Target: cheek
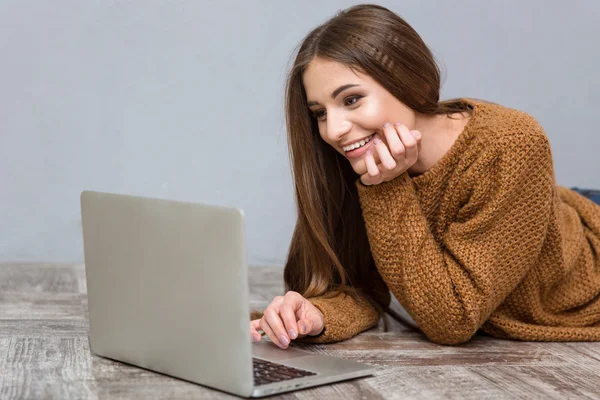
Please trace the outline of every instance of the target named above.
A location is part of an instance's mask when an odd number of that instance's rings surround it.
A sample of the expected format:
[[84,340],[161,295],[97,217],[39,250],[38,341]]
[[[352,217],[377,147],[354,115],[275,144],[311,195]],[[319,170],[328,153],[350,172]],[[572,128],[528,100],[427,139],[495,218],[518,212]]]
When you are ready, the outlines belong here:
[[410,130],[414,129],[415,123],[415,113],[409,108],[390,95],[389,95],[379,101],[378,107],[382,118],[386,119],[382,123],[382,125],[388,122],[392,124],[399,123],[406,125]]
[[386,113],[384,108],[377,102],[370,102],[366,104],[359,108],[359,116],[361,125],[377,129],[381,128],[385,123]]
[[400,123],[406,125],[409,130],[413,130],[415,126],[416,122],[416,118],[414,113],[413,111],[408,109],[402,108],[403,109],[399,110],[396,116],[397,120],[392,123],[400,122]]
[[406,125],[410,129],[414,129],[415,122],[415,118],[414,114],[405,108],[392,101],[372,101],[365,104],[359,109],[358,119],[360,119],[360,124],[365,128],[373,129],[375,130],[380,129],[388,122],[392,124],[399,122]]
[[319,136],[325,143],[330,144],[330,143],[327,137],[325,128],[325,123],[321,122],[319,122],[318,125]]

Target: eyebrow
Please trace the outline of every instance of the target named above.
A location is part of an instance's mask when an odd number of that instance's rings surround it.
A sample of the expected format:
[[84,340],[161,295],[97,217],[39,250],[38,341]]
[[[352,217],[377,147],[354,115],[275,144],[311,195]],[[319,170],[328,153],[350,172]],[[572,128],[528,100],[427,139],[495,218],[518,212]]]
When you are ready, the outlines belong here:
[[[349,88],[359,86],[358,84],[346,84],[339,87],[332,92],[331,97],[333,99],[334,99],[342,92]],[[310,107],[316,105],[320,104],[319,103],[314,101],[310,101],[306,104]]]

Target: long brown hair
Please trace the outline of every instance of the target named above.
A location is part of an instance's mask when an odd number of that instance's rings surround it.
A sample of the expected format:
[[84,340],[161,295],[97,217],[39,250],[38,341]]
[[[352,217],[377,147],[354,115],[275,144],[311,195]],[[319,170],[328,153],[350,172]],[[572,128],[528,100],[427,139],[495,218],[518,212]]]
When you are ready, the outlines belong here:
[[375,5],[357,5],[342,11],[309,33],[301,43],[293,65],[289,73],[286,88],[286,125],[298,215],[284,271],[285,289],[296,291],[308,298],[323,295],[335,295],[342,292],[355,297],[360,294],[372,304],[382,316],[387,309],[386,301],[376,297],[377,291],[369,285],[376,268],[370,250],[355,183],[358,178],[347,159],[321,139],[316,121],[309,112],[302,77],[309,63],[316,57],[332,60],[368,74],[405,105],[422,114],[450,114],[467,110],[466,105],[457,100],[439,102],[440,72],[431,52],[416,31],[401,18],[386,8]]

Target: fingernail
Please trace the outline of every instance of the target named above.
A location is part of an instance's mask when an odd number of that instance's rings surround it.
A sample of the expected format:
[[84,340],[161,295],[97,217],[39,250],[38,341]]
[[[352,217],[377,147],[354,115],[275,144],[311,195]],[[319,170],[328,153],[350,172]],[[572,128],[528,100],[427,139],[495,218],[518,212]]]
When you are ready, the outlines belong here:
[[281,335],[279,338],[280,343],[284,346],[287,346],[289,343],[288,339],[284,336],[286,335]]
[[[301,333],[305,334],[306,332],[307,334],[308,330],[307,326],[304,322],[300,324]],[[370,153],[370,151],[369,149],[367,153],[371,154]]]
[[420,139],[421,137],[421,135],[419,131],[411,131],[412,134],[415,139]]
[[291,329],[289,331],[289,335],[291,339],[296,339],[298,335],[297,334],[295,330]]
[[403,124],[401,122],[397,122],[393,125],[397,126],[401,126]]
[[384,124],[384,128],[386,128],[391,126],[391,123],[388,122]]
[[366,155],[370,156],[372,154],[371,149],[368,149],[366,153]]
[[380,143],[381,141],[380,139],[376,137],[376,138],[373,139],[373,143],[376,145]]
[[252,341],[254,342],[258,342],[260,340],[260,336],[255,334],[253,334],[252,337]]

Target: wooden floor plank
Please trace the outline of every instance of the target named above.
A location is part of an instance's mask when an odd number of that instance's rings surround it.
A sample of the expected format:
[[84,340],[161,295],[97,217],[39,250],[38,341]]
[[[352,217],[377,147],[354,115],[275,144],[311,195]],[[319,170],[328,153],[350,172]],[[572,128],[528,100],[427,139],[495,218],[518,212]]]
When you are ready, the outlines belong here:
[[21,338],[39,337],[80,338],[87,338],[88,332],[88,322],[81,318],[61,319],[38,319],[30,320],[26,319],[20,320],[16,319],[0,320],[0,339],[8,337]]
[[470,371],[487,379],[502,390],[519,398],[527,399],[554,398],[558,399],[573,398],[581,398],[596,399],[600,398],[600,370],[592,371],[579,368],[571,364],[556,366],[502,366],[479,368],[469,367]]
[[0,319],[27,319],[31,320],[40,319],[66,319],[73,318],[78,319],[82,318],[82,300],[86,295],[78,293],[28,292],[17,292],[19,293],[5,291],[0,294]]
[[90,383],[94,383],[91,371],[91,362],[87,338],[25,338],[0,339],[3,344],[0,348],[6,348],[2,385],[0,398],[47,398],[50,394],[56,398],[93,398],[94,388],[90,388]]
[[27,293],[37,293],[41,292],[56,293],[79,293],[79,283],[77,273],[77,268],[75,265],[31,264],[12,265],[8,264],[0,264],[0,293],[8,292]]
[[515,366],[532,365],[555,365],[567,362],[548,352],[522,351],[498,351],[470,352],[457,349],[453,351],[424,352],[419,350],[406,350],[401,352],[393,350],[380,350],[376,351],[368,350],[328,351],[328,354],[375,365],[394,366],[468,366],[511,365]]
[[[370,364],[376,368],[374,376],[270,397],[274,399],[528,399],[600,398],[600,343],[544,343],[501,340],[479,333],[469,343],[458,346],[440,346],[431,342],[418,331],[390,319],[389,331],[384,333],[382,324],[347,341],[331,344],[291,344],[308,351],[342,357]],[[133,398],[232,399],[237,397],[151,371],[93,355],[89,349],[85,268],[83,264],[0,264],[0,399],[33,398],[90,399],[102,398],[129,399]],[[283,294],[282,269],[275,267],[251,267],[249,274],[250,296],[249,309],[263,310],[275,296]],[[395,301],[396,310],[404,312]]]
[[375,377],[366,379],[366,382],[386,399],[495,399],[514,399],[519,398],[512,395],[488,380],[461,366],[406,366],[396,367],[382,366],[378,371]]

